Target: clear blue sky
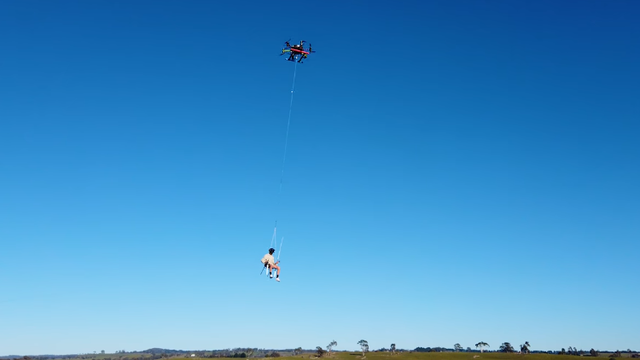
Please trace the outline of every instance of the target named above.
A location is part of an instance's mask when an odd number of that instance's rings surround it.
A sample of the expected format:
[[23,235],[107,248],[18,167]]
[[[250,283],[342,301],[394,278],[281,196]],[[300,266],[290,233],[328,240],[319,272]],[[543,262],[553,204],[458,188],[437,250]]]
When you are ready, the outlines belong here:
[[[373,350],[395,343],[400,347],[470,345],[486,340],[494,350],[504,341],[517,345],[529,340],[533,349],[639,349],[640,210],[640,2],[630,1],[332,1],[1,1],[0,10],[0,355],[129,351],[157,347],[180,349],[261,348],[316,348],[336,339],[339,349],[357,349],[356,341],[366,338]],[[310,41],[318,52],[299,66],[283,189],[277,202],[293,65],[277,55],[285,39]],[[269,246],[276,217],[279,237],[284,236],[281,284],[259,275],[261,258]]]

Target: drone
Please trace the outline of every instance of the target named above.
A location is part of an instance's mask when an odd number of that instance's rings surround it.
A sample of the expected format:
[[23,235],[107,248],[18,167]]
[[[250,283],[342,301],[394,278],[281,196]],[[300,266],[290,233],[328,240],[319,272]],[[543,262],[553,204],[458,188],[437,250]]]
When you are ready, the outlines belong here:
[[307,43],[303,40],[298,44],[291,45],[289,41],[286,41],[282,50],[281,55],[286,54],[284,53],[289,53],[287,60],[295,62],[302,63],[304,59],[306,59],[310,53],[314,53],[311,44],[305,50],[304,44]]

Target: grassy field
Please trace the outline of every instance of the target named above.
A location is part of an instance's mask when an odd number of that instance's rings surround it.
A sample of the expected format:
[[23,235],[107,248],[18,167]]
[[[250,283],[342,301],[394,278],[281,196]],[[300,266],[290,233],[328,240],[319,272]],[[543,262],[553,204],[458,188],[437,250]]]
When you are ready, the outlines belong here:
[[[277,358],[254,356],[250,358],[237,358],[183,357],[186,355],[171,355],[157,360],[222,360],[226,359],[231,360],[318,360],[580,360],[581,356],[548,354],[544,353],[526,354],[493,352],[413,352],[403,351],[393,355],[388,352],[368,352],[364,359],[361,352],[333,352],[330,357],[326,354],[319,359],[316,354],[307,350],[303,354],[292,356],[282,356]],[[132,353],[104,354],[88,354],[66,358],[57,358],[54,360],[152,360],[152,354],[143,352]],[[604,352],[599,354],[598,358],[602,360],[617,360],[609,357],[612,352]],[[622,353],[618,360],[630,359],[631,353]],[[205,356],[211,355],[205,351]],[[592,357],[586,355],[587,359]]]
[[[492,352],[479,353],[475,352],[414,352],[410,353],[406,352],[393,355],[386,352],[371,352],[366,355],[366,360],[471,360],[475,359],[480,360],[577,360],[578,357],[569,355],[541,354],[527,354]],[[362,360],[362,353],[336,353],[331,357],[337,360]]]
[[[362,358],[362,353],[358,352],[335,352],[330,356],[324,356],[318,359],[315,354],[306,353],[301,355],[281,357],[277,358],[279,360],[309,360],[314,359],[321,360],[475,360],[573,360],[578,360],[583,357],[568,355],[542,354],[527,354],[492,352],[479,353],[474,352],[404,352],[393,355],[387,352],[368,352],[365,359]],[[171,360],[211,360],[209,359],[188,358],[178,359],[174,358]],[[606,358],[610,354],[600,354],[599,358]],[[629,358],[629,354],[622,354],[622,358]]]

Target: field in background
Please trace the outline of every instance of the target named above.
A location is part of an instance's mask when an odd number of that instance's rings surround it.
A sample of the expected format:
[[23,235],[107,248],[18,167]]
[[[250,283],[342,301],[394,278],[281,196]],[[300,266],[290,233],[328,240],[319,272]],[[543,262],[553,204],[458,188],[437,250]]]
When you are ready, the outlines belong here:
[[[578,360],[584,358],[594,358],[589,356],[546,354],[537,353],[533,354],[506,353],[498,352],[486,352],[482,353],[476,352],[401,352],[394,355],[387,352],[368,352],[364,359],[361,352],[333,352],[331,356],[326,355],[320,358],[314,353],[306,353],[294,356],[283,356],[270,359],[287,360],[381,360],[485,360]],[[208,358],[186,357],[188,358],[172,358],[172,360],[211,360]],[[608,358],[611,353],[601,353],[597,358]],[[623,353],[619,358],[630,358],[632,354]]]

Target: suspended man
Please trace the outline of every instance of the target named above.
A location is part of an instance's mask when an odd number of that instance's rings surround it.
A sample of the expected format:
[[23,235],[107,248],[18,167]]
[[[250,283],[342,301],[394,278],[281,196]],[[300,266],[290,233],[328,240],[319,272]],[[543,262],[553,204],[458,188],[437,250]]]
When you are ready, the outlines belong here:
[[272,270],[275,269],[276,271],[276,281],[280,282],[279,276],[280,268],[277,264],[281,261],[275,261],[273,254],[276,250],[274,248],[270,248],[267,254],[265,254],[261,261],[266,269],[267,267],[268,269],[268,274],[270,278],[273,278],[273,275]]

